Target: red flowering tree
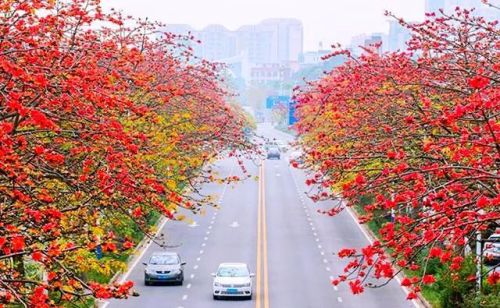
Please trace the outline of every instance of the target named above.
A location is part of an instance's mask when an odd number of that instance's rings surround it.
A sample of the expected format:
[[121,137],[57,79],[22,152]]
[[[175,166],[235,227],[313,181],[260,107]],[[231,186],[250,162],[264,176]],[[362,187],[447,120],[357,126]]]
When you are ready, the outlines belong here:
[[[335,283],[348,280],[353,293],[361,293],[371,277],[384,280],[378,285],[383,285],[404,269],[421,273],[414,278],[403,280],[403,284],[411,289],[409,299],[414,298],[424,284],[432,284],[436,278],[425,271],[429,260],[437,259],[455,273],[461,268],[467,246],[475,241],[476,235],[495,225],[500,218],[499,206],[500,121],[500,81],[498,21],[487,21],[479,17],[474,17],[467,11],[458,9],[454,14],[435,16],[431,13],[425,23],[409,24],[399,21],[414,33],[407,51],[381,55],[368,51],[362,56],[351,60],[322,78],[297,91],[299,122],[296,127],[306,154],[306,166],[318,171],[307,182],[312,188],[312,199],[317,200],[344,197],[350,206],[361,199],[370,200],[359,220],[364,223],[392,214],[394,218],[382,225],[379,236],[380,240],[362,249],[345,249],[339,252],[340,257],[352,258]],[[343,209],[343,205],[339,204],[326,213],[334,215]],[[331,54],[350,54],[346,50]],[[421,263],[416,260],[423,255],[425,262]]]
[[[173,219],[177,218],[181,208],[196,211],[209,200],[184,193],[181,187],[192,186],[216,178],[205,165],[227,149],[247,151],[251,149],[245,142],[243,131],[246,119],[226,104],[217,66],[194,58],[191,51],[192,38],[155,33],[158,25],[126,18],[116,13],[106,14],[101,11],[98,0],[25,0],[0,2],[0,305],[13,303],[39,307],[59,305],[89,297],[127,297],[132,283],[103,285],[84,279],[82,274],[92,264],[94,248],[100,243],[104,252],[118,252],[133,247],[130,239],[120,238],[112,231],[121,217],[128,217],[147,232],[146,215],[153,209]],[[35,277],[26,272],[26,262],[34,264],[40,275]]]

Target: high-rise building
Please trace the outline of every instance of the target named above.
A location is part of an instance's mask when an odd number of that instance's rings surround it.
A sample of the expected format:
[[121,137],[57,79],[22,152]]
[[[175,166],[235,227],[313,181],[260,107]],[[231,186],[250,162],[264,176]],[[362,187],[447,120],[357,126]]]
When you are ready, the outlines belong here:
[[[207,60],[224,62],[231,61],[234,65],[234,59],[241,59],[246,63],[245,67],[249,66],[250,70],[243,70],[249,72],[242,77],[250,81],[250,72],[252,67],[255,67],[254,76],[265,71],[266,79],[270,68],[280,67],[283,71],[283,67],[290,68],[298,67],[299,58],[303,51],[303,29],[302,24],[299,20],[293,19],[267,19],[256,25],[245,25],[234,31],[229,30],[220,25],[210,25],[201,30],[196,30],[187,25],[168,25],[165,30],[171,32],[178,34],[186,34],[189,32],[198,39],[202,41],[202,44],[196,44],[192,46],[196,55]],[[274,78],[274,71],[270,73]]]
[[387,47],[389,51],[403,51],[407,49],[406,42],[410,39],[411,35],[409,30],[401,25],[398,21],[392,20],[388,23],[390,24],[389,33],[387,39]]
[[[433,12],[437,13],[439,9],[443,9],[445,13],[451,13],[458,7],[466,9],[470,9],[474,8],[473,14],[477,16],[482,16],[489,20],[496,20],[500,19],[500,11],[485,4],[480,0],[425,0],[425,6],[426,12]],[[489,0],[489,2],[497,7],[500,7],[500,0]]]

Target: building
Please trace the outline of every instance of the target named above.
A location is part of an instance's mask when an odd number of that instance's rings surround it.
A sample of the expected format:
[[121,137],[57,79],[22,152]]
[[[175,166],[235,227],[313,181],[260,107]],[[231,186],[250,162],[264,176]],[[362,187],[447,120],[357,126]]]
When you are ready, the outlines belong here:
[[379,54],[385,51],[388,51],[388,46],[387,42],[388,36],[383,33],[374,33],[370,34],[362,34],[355,36],[351,39],[351,43],[348,47],[352,52],[354,56],[359,56],[366,52],[370,50]]
[[[443,9],[445,13],[450,13],[454,11],[456,7],[460,7],[466,9],[470,9],[474,8],[473,14],[477,16],[482,16],[489,20],[496,20],[500,19],[500,13],[498,9],[492,8],[484,4],[483,4],[481,0],[425,0],[425,8],[426,12],[431,12],[438,13],[439,9]],[[489,0],[490,3],[500,8],[500,0]]]
[[411,37],[411,32],[406,28],[402,26],[399,22],[395,20],[391,20],[389,23],[389,33],[387,37],[387,47],[389,51],[403,51],[407,49],[406,43]]
[[[301,21],[294,19],[267,19],[256,25],[245,25],[234,31],[228,29],[220,25],[210,25],[200,30],[196,30],[187,25],[168,25],[164,30],[177,34],[191,34],[203,43],[192,46],[196,56],[212,61],[224,62],[229,58],[235,66],[235,59],[241,59],[241,63],[245,68],[240,70],[243,78],[247,80],[253,79],[252,74],[260,79],[267,79],[268,70],[275,70],[274,67],[285,67],[289,69],[298,69],[299,58],[303,51],[303,27]],[[264,71],[266,76],[259,75]],[[275,72],[271,72],[271,80]]]

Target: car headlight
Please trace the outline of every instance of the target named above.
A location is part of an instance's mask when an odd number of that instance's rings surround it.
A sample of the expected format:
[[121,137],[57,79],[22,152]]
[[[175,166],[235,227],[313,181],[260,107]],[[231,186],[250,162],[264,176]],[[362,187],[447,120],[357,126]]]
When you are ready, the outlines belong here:
[[146,268],[145,271],[146,274],[150,275],[155,273],[153,270],[149,269]]
[[175,270],[174,271],[173,269],[172,274],[176,275],[181,274],[181,270],[179,269]]
[[222,285],[220,283],[216,282],[215,281],[213,285],[216,287],[220,287]]

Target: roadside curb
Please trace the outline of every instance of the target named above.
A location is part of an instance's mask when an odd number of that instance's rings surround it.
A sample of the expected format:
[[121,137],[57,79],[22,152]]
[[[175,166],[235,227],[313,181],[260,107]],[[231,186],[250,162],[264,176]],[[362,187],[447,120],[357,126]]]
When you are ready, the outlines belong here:
[[[149,236],[144,236],[142,240],[138,243],[134,250],[129,256],[126,262],[127,264],[125,273],[120,270],[116,272],[110,280],[108,284],[112,284],[118,281],[118,282],[123,283],[132,269],[134,268],[137,262],[141,259],[144,252],[151,244],[158,235],[159,235],[165,224],[169,219],[163,216],[153,226],[157,228],[156,232],[153,238],[147,237]],[[96,300],[95,307],[101,308],[105,308],[109,303],[109,301]]]
[[[356,210],[352,207],[345,205],[345,209],[353,216],[356,218],[356,222],[360,228],[361,228],[365,231],[364,233],[370,237],[371,241],[379,241],[379,239],[374,232],[370,229],[364,224],[359,223],[359,215]],[[414,299],[413,302],[417,307],[422,308],[432,308],[432,305],[422,296],[420,292],[417,292],[417,299]],[[395,277],[399,282],[406,277],[401,271]],[[401,286],[406,293],[407,287]],[[399,270],[396,264],[392,266]]]

